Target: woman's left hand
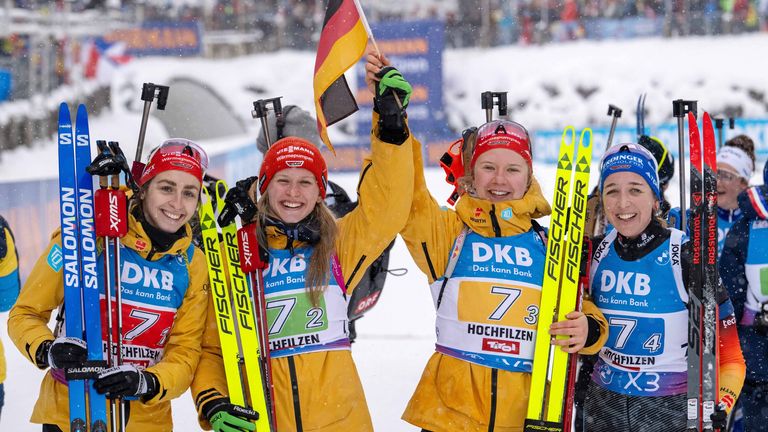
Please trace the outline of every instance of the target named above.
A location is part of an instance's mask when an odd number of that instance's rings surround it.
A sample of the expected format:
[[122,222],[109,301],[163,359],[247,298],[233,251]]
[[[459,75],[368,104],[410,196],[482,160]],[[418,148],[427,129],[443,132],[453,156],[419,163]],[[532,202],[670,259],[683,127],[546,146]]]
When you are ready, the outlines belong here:
[[371,95],[375,96],[375,83],[381,79],[375,75],[381,71],[381,69],[387,66],[391,66],[390,60],[384,55],[377,52],[373,44],[369,41],[365,51],[366,63],[365,68],[366,72],[365,81]]
[[576,353],[584,347],[587,339],[588,331],[588,320],[584,313],[577,311],[573,311],[566,315],[567,321],[555,322],[550,326],[549,334],[555,336],[562,335],[571,336],[566,339],[561,339],[553,338],[551,343],[562,347],[562,350],[568,353]]

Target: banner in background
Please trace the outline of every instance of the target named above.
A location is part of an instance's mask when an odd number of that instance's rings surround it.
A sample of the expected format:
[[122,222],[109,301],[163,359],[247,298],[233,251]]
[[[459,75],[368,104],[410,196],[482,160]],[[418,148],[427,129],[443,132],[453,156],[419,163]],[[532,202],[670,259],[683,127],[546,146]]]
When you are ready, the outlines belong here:
[[586,38],[590,39],[607,40],[658,36],[663,34],[664,18],[655,18],[633,17],[635,18],[615,19],[587,19],[583,21]]
[[132,56],[196,56],[202,53],[202,27],[197,21],[185,21],[183,22],[144,22],[141,27],[116,30],[104,36],[102,41],[109,45],[118,42],[124,42],[126,46],[126,54]]

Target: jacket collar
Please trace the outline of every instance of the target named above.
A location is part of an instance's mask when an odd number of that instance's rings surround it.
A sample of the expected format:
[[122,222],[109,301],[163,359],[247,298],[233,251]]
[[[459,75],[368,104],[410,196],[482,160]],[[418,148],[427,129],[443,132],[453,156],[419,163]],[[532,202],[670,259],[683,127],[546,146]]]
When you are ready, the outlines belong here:
[[166,252],[159,252],[154,249],[150,238],[145,231],[140,221],[129,211],[128,233],[121,239],[122,243],[131,249],[135,250],[142,258],[156,260],[166,255],[170,255],[185,254],[192,241],[192,232],[191,227],[188,223],[184,225],[185,235],[179,239]]
[[537,180],[533,178],[529,189],[521,199],[493,203],[491,201],[464,194],[456,204],[456,211],[462,221],[473,231],[486,237],[504,237],[527,232],[532,226],[531,220],[551,214],[551,207],[543,196]]

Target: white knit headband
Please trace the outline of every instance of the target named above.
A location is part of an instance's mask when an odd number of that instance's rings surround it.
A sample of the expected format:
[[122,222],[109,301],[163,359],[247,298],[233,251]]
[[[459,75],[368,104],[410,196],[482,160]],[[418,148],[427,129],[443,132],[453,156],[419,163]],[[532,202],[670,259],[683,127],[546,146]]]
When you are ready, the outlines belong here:
[[737,147],[731,146],[724,146],[717,152],[717,159],[718,163],[724,163],[729,165],[735,169],[737,175],[748,181],[752,176],[754,169],[754,165],[752,160],[748,154],[743,150]]

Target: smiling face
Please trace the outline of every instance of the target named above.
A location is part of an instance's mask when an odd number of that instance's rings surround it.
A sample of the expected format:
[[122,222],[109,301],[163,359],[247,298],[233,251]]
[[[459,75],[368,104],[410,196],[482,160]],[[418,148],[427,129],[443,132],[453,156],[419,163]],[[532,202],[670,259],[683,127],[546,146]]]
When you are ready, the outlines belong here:
[[473,185],[475,192],[478,197],[494,202],[498,202],[523,198],[529,186],[530,170],[528,164],[520,154],[508,149],[499,148],[484,152],[478,158],[473,169]]
[[748,184],[746,180],[736,174],[736,169],[726,163],[719,163],[717,176],[718,206],[724,209],[731,210],[738,208],[738,195],[747,188]]
[[626,171],[609,175],[605,180],[602,196],[604,213],[611,224],[617,229],[619,233],[628,238],[634,238],[641,234],[649,224],[654,212],[658,209],[659,203],[653,191],[641,176],[635,173]]
[[321,199],[320,192],[315,176],[309,170],[301,168],[288,168],[277,172],[267,186],[266,192],[269,197],[270,207],[281,220],[286,223],[297,223],[307,217]]
[[175,233],[189,221],[195,213],[199,199],[201,185],[194,175],[181,171],[171,170],[158,173],[149,183],[146,190],[142,191],[142,208],[146,221],[155,227],[167,233]]

